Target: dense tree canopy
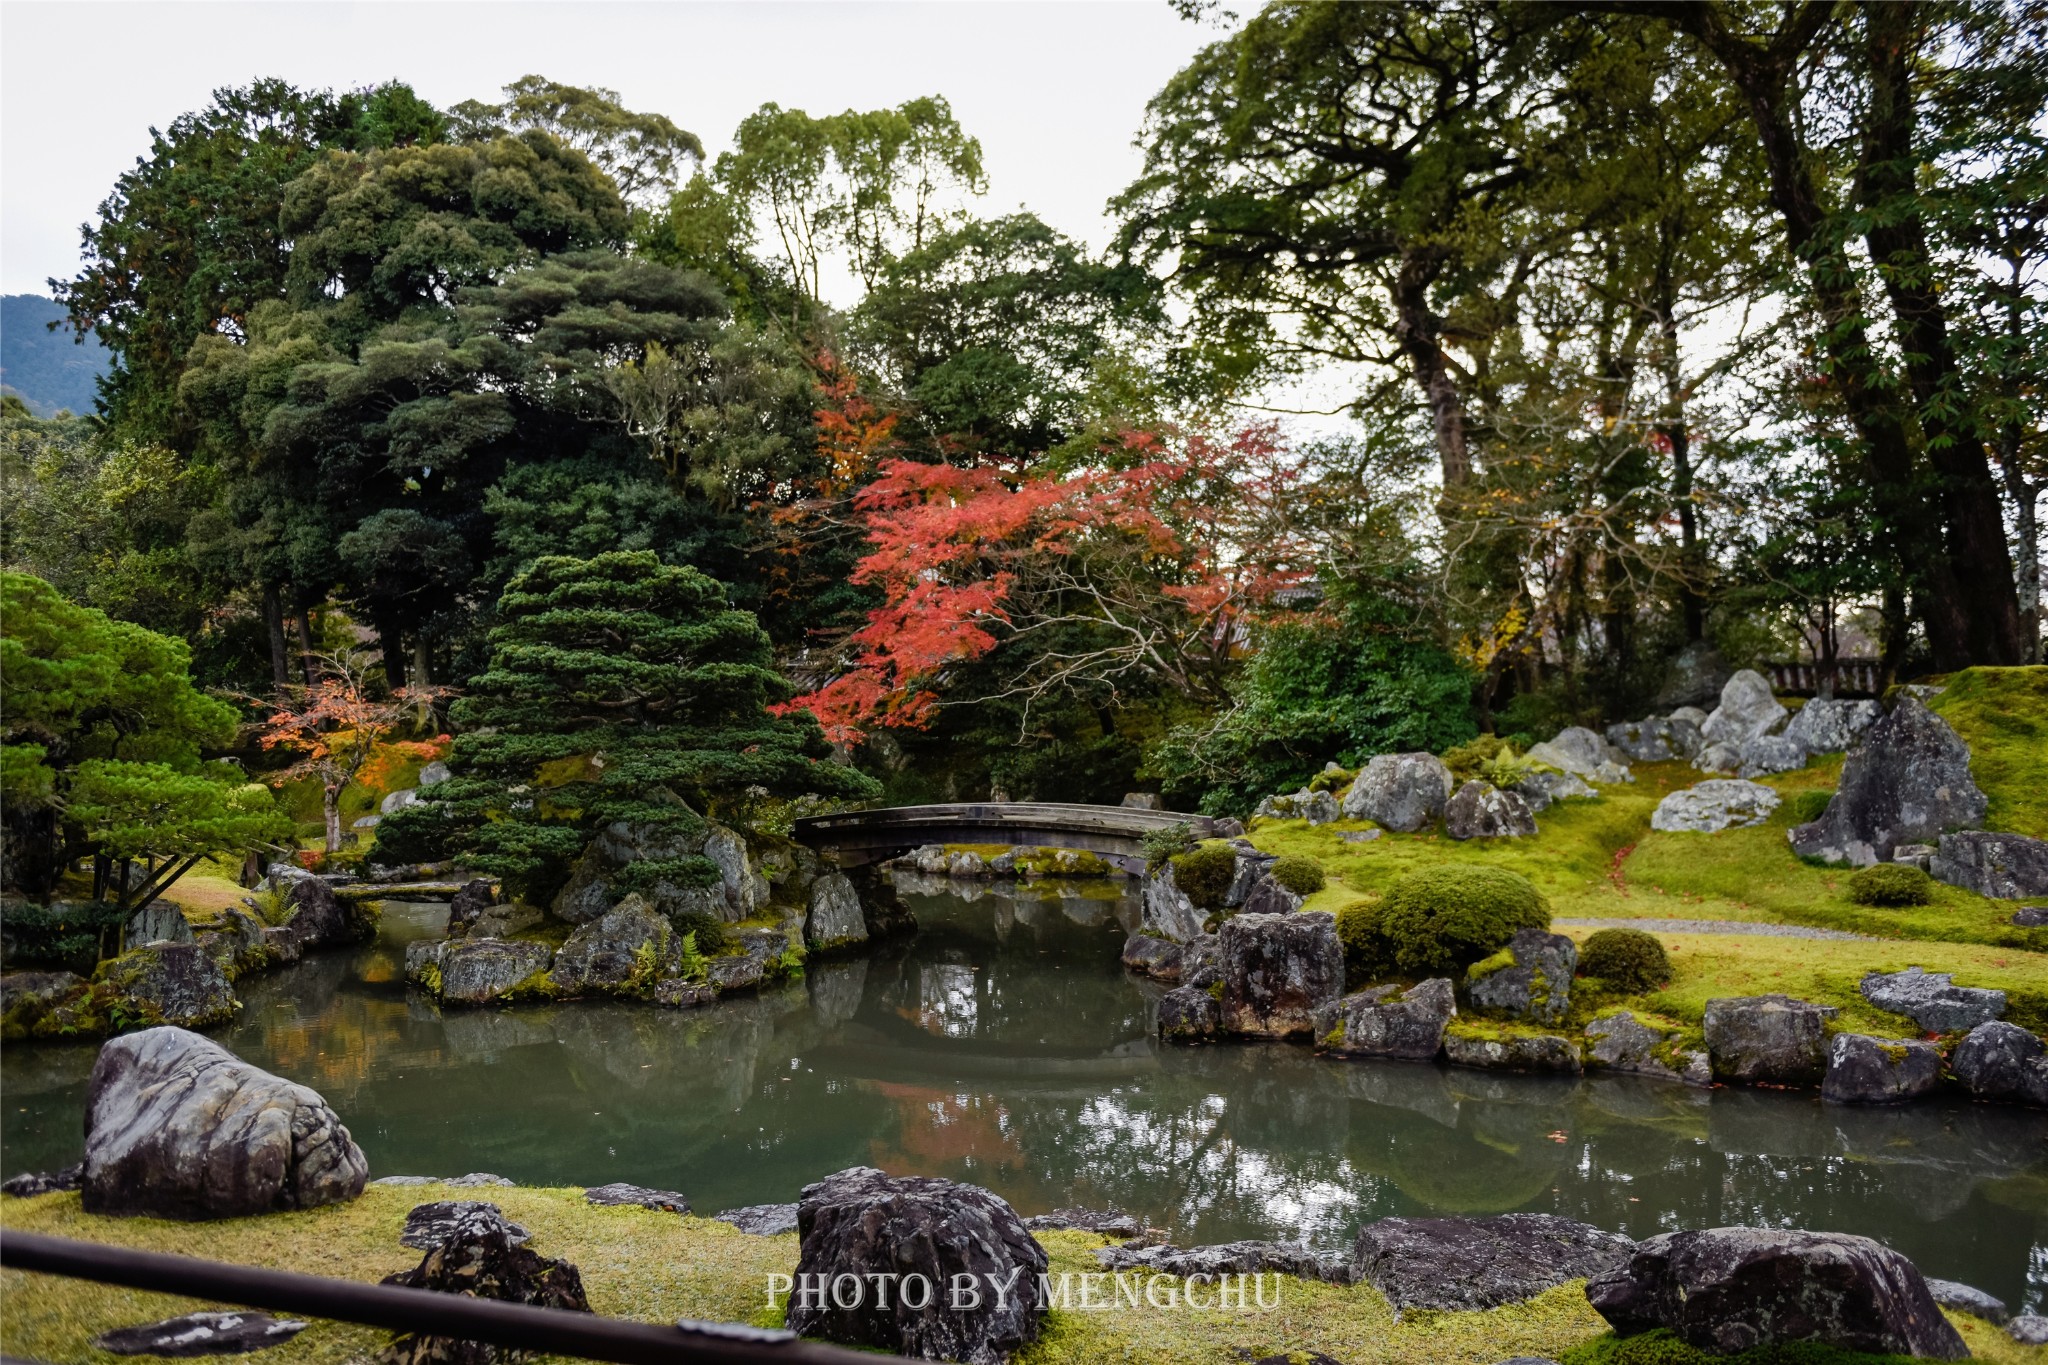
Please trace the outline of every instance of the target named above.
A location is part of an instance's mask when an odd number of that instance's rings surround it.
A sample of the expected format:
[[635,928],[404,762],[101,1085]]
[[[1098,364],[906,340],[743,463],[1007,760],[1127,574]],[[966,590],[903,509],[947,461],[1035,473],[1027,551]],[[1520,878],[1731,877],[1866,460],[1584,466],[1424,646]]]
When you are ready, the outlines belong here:
[[[536,886],[558,873],[593,811],[715,808],[745,787],[855,799],[872,788],[822,760],[820,732],[899,797],[1084,794],[1111,801],[1140,781],[1221,811],[1379,751],[1643,715],[1681,648],[1739,663],[1874,661],[1881,678],[2041,657],[2043,219],[2048,40],[2022,5],[1419,4],[1274,3],[1233,18],[1152,98],[1111,248],[1096,252],[1024,208],[984,215],[984,149],[940,95],[830,113],[763,103],[708,165],[694,116],[533,75],[442,112],[398,82],[335,95],[264,79],[172,120],[108,195],[62,303],[114,356],[97,417],[49,421],[6,410],[0,558],[78,603],[186,640],[203,681],[290,698],[319,683],[321,658],[374,644],[364,700],[385,706],[406,686],[463,691],[452,831]],[[593,661],[621,620],[644,618],[667,656],[619,652],[617,667],[729,682],[745,694],[667,757],[569,771],[597,750],[637,753],[561,662],[625,686]],[[602,628],[556,598],[589,591],[620,619]],[[408,812],[378,835],[388,851],[430,831]],[[657,731],[656,690],[619,705]]]

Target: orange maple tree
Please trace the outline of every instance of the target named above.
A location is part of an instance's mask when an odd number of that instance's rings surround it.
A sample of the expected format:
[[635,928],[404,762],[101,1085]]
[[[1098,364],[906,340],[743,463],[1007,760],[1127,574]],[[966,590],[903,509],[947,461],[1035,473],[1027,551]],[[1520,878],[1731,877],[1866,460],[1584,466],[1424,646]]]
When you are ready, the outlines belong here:
[[942,703],[936,682],[948,667],[1012,646],[1010,679],[996,695],[1033,699],[1082,682],[1110,683],[1138,674],[1183,692],[1219,699],[1229,660],[1242,648],[1246,617],[1309,575],[1307,546],[1291,529],[1286,500],[1304,473],[1272,424],[1255,424],[1217,435],[1130,429],[1107,438],[1085,466],[1014,474],[986,465],[881,459],[876,478],[852,496],[871,549],[855,567],[852,581],[879,589],[884,602],[846,639],[847,667],[823,686],[784,705],[813,711],[835,743],[856,743],[874,726],[923,727]]
[[256,730],[263,750],[283,750],[299,755],[293,763],[266,778],[277,788],[310,776],[321,784],[326,851],[331,854],[342,849],[341,797],[374,761],[391,752],[428,760],[447,752],[448,736],[429,741],[390,740],[410,712],[433,705],[448,696],[450,689],[435,687],[402,688],[387,697],[374,697],[366,686],[368,655],[355,653],[315,657],[319,675],[311,686],[287,689],[276,698],[260,703],[269,713]]

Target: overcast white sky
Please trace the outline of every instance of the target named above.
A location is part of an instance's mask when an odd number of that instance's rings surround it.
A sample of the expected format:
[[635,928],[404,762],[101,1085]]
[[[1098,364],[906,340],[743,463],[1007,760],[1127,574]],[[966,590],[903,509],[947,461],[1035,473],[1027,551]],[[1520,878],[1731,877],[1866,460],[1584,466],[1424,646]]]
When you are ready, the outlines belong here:
[[947,96],[965,129],[982,140],[991,188],[978,210],[990,216],[1026,204],[1055,227],[1100,246],[1108,235],[1102,207],[1140,168],[1133,142],[1147,99],[1216,31],[1180,20],[1163,0],[876,3],[666,3],[617,0],[553,3],[33,3],[0,4],[0,291],[46,294],[46,279],[76,270],[79,232],[119,174],[148,146],[148,130],[204,103],[214,88],[275,74],[303,87],[348,88],[399,78],[442,108],[466,98],[490,98],[524,73],[619,90],[629,107],[662,112],[699,135],[714,158],[741,117],[768,100],[818,113],[884,106],[930,92]]

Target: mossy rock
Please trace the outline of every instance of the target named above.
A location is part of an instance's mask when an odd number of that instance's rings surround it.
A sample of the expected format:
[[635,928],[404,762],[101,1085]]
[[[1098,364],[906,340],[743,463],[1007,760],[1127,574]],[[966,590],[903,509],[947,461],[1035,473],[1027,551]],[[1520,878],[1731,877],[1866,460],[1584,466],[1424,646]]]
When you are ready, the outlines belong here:
[[1579,971],[1585,976],[1600,979],[1611,989],[1630,995],[1651,991],[1671,979],[1672,969],[1662,942],[1649,932],[1626,928],[1609,928],[1596,931],[1580,946]]
[[1235,875],[1236,849],[1227,842],[1211,841],[1170,859],[1176,886],[1197,909],[1214,912],[1221,909]]
[[1873,907],[1891,908],[1926,905],[1933,900],[1933,880],[1924,870],[1910,864],[1880,863],[1859,870],[1849,879],[1846,894],[1856,904]]

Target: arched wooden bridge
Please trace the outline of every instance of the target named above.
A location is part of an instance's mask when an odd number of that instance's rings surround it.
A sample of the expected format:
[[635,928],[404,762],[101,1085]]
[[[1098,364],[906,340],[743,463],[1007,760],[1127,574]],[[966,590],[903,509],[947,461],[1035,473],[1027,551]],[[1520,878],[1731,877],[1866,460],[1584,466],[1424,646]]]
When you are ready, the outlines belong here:
[[1060,847],[1091,851],[1131,872],[1144,870],[1144,836],[1185,823],[1196,838],[1213,837],[1223,832],[1210,817],[1155,810],[1078,804],[1018,802],[1014,803],[967,803],[882,808],[798,819],[793,828],[793,839],[850,867],[883,860],[929,844],[985,844]]

